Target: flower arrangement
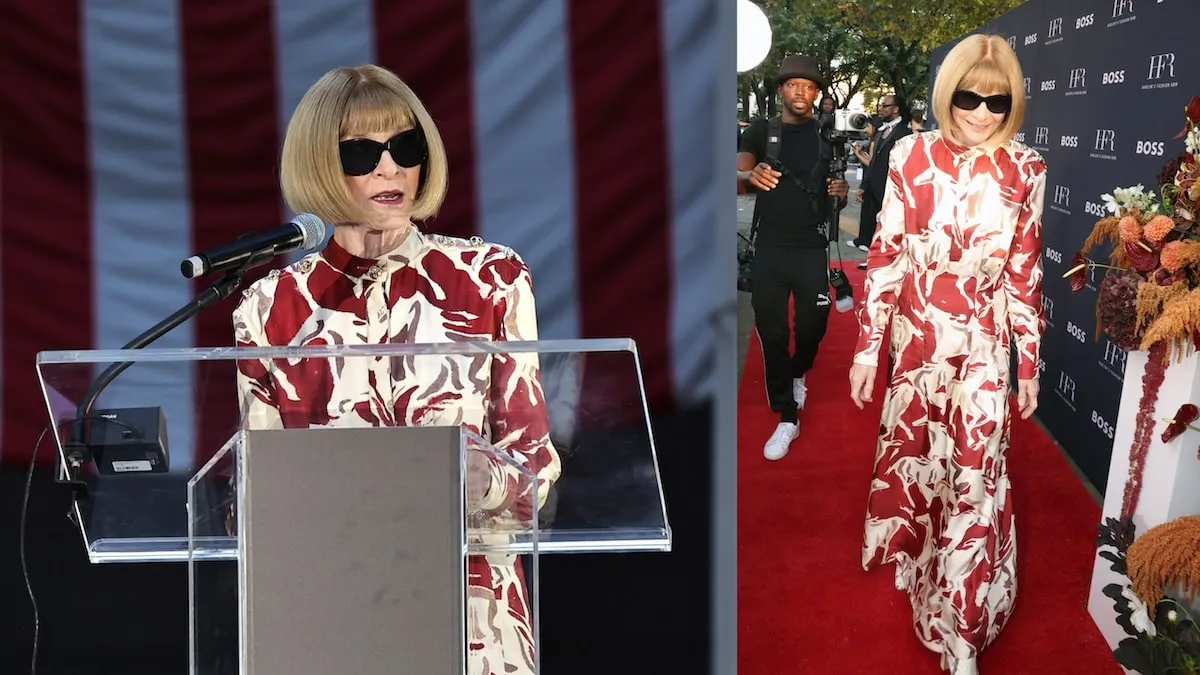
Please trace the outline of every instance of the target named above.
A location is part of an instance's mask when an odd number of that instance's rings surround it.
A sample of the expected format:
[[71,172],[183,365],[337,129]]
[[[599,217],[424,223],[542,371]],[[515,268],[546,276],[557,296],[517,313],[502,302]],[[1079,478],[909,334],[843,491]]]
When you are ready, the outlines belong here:
[[[1185,110],[1185,128],[1176,138],[1185,138],[1185,152],[1167,162],[1158,176],[1157,192],[1147,191],[1142,184],[1118,189],[1102,196],[1108,215],[1097,222],[1066,275],[1074,292],[1083,289],[1090,269],[1101,268],[1109,270],[1098,289],[1097,317],[1100,331],[1106,333],[1120,348],[1148,350],[1160,342],[1167,343],[1178,357],[1186,355],[1190,350],[1200,348],[1200,227],[1197,223],[1200,207],[1200,96],[1193,96]],[[1108,264],[1101,264],[1086,257],[1099,244],[1111,244]]]
[[[1171,356],[1179,359],[1200,348],[1200,223],[1200,156],[1200,96],[1193,96],[1186,106],[1184,129],[1175,137],[1184,139],[1185,152],[1167,162],[1157,176],[1157,191],[1147,191],[1143,185],[1115,189],[1102,197],[1109,216],[1099,219],[1066,273],[1073,293],[1084,289],[1090,271],[1098,268],[1108,270],[1097,289],[1097,334],[1104,333],[1120,348],[1149,351],[1130,455],[1130,474],[1125,489],[1121,515],[1131,517],[1140,498],[1142,473],[1155,426],[1153,411]],[[1090,259],[1087,254],[1102,243],[1111,246],[1107,264]]]
[[1120,641],[1113,655],[1124,668],[1141,673],[1200,673],[1200,628],[1183,603],[1166,595],[1169,588],[1181,589],[1184,602],[1194,602],[1200,587],[1200,561],[1194,553],[1200,549],[1200,516],[1186,516],[1148,530],[1135,539],[1133,523],[1127,518],[1109,518],[1100,526],[1097,544],[1101,556],[1110,562],[1110,569],[1123,578],[1121,582],[1106,585],[1102,592],[1114,601],[1118,623],[1129,636]]
[[[1167,596],[1169,588],[1181,589],[1186,600],[1193,602],[1200,589],[1200,516],[1189,516],[1152,528],[1138,538],[1132,521],[1141,493],[1143,471],[1156,426],[1153,413],[1169,362],[1200,348],[1200,194],[1200,96],[1193,96],[1185,108],[1185,127],[1175,138],[1184,140],[1185,151],[1166,162],[1156,179],[1157,192],[1140,185],[1116,189],[1102,197],[1108,215],[1098,221],[1065,275],[1074,293],[1084,289],[1092,269],[1107,270],[1097,289],[1097,335],[1104,332],[1120,349],[1148,351],[1120,515],[1100,524],[1097,545],[1114,572],[1125,577],[1125,582],[1106,585],[1102,592],[1114,600],[1118,623],[1128,635],[1113,652],[1120,665],[1140,673],[1200,673],[1200,627],[1181,603]],[[1186,403],[1168,422],[1160,437],[1167,444],[1191,428],[1200,417],[1200,407]],[[1087,257],[1101,243],[1111,247],[1105,264]]]

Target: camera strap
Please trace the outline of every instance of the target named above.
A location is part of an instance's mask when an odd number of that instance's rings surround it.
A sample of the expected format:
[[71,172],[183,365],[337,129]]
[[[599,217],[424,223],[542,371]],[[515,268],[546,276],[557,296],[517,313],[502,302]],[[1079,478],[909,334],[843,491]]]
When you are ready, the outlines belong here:
[[[782,118],[779,114],[768,119],[766,157],[776,160],[782,164],[780,157],[782,142]],[[807,186],[803,180],[793,172],[789,171],[785,172],[787,177],[791,179],[795,184],[803,190],[807,190]]]

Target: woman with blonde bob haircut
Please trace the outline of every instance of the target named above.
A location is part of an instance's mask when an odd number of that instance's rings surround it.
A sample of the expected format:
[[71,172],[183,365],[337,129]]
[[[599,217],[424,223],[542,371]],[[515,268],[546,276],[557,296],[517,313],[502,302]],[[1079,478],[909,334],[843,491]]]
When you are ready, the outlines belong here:
[[[434,217],[446,196],[448,183],[446,153],[434,122],[415,93],[394,74],[374,65],[330,70],[304,95],[288,127],[282,154],[281,188],[290,207],[333,224],[333,236],[324,248],[250,285],[232,316],[237,343],[241,347],[538,340],[531,272],[518,254],[501,245],[423,233],[414,222]],[[466,426],[514,460],[510,462],[472,452],[467,460],[466,499],[472,522],[524,523],[535,499],[542,504],[560,471],[559,456],[551,441],[537,353],[495,354],[472,356],[239,361],[237,382],[244,426],[253,429],[331,427],[420,426]],[[520,675],[534,673],[535,653],[527,588],[516,556],[490,555],[468,558],[465,652],[471,675]]]
[[1010,352],[1017,349],[1017,408],[1024,419],[1037,408],[1040,340],[1045,326],[1042,302],[1041,224],[1047,165],[1038,153],[1013,139],[1024,113],[1023,77],[1016,56],[1003,38],[976,34],[953,47],[936,77],[931,108],[943,128],[899,139],[889,158],[889,180],[870,251],[857,347],[849,377],[852,401],[860,408],[871,400],[884,333],[890,329],[890,364],[865,524],[862,563],[865,570],[893,564],[897,589],[906,593],[912,606],[915,632],[926,647],[940,654],[943,669],[956,675],[977,675],[979,654],[998,636],[1011,615],[1017,591],[1015,535],[1006,461],[1010,421]]

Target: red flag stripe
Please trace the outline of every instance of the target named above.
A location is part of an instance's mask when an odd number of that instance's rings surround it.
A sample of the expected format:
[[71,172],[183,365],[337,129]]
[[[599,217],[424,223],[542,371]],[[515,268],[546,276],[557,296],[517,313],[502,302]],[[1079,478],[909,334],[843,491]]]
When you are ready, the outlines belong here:
[[[243,0],[238,3],[187,2],[180,4],[184,93],[186,104],[186,139],[190,185],[193,249],[199,251],[233,240],[247,231],[271,227],[279,222],[278,152],[280,141],[273,7],[272,0]],[[231,363],[200,363],[197,369],[196,464],[220,447],[237,425],[234,369]],[[232,345],[231,313],[241,296],[237,294],[205,310],[195,320],[195,345],[201,347]],[[263,266],[247,276],[246,284],[262,276],[269,267]],[[197,292],[217,279],[215,275],[196,284]]]
[[474,134],[470,8],[470,0],[407,1],[375,0],[373,10],[375,18],[377,64],[393,71],[411,87],[429,110],[445,143],[450,171],[450,190],[440,214],[423,229],[453,236],[468,237],[477,234],[477,190]]
[[581,337],[632,337],[638,344],[650,406],[669,406],[673,400],[670,355],[672,277],[671,268],[670,196],[661,8],[658,2],[614,3],[576,0],[567,6],[574,108],[577,210],[576,235]]
[[[0,164],[0,300],[3,313],[2,355],[4,444],[2,450],[5,462],[27,462],[39,429],[49,421],[36,373],[36,354],[42,350],[82,348],[94,343],[91,254],[91,189],[88,142],[85,119],[80,3],[66,1],[8,3],[0,27],[0,69],[3,74],[4,103],[0,108],[0,137],[3,141],[3,159]],[[49,461],[54,452],[48,444],[40,456]],[[69,393],[80,393],[87,383],[79,372],[78,390]]]

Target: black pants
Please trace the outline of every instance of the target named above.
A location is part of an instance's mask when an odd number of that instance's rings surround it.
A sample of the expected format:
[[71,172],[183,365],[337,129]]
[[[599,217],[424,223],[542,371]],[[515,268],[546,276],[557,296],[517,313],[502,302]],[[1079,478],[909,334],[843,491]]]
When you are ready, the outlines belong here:
[[[761,246],[756,249],[752,275],[752,304],[757,332],[762,346],[768,399],[772,410],[779,413],[781,422],[797,422],[797,405],[793,392],[793,379],[803,376],[813,365],[820,342],[825,335],[831,303],[828,275],[827,249],[784,248]],[[792,327],[788,323],[789,298],[794,302],[795,350],[790,349]]]
[[861,204],[859,230],[858,235],[854,241],[856,245],[870,246],[875,233],[878,215],[881,209],[881,205],[868,190],[865,190]]

